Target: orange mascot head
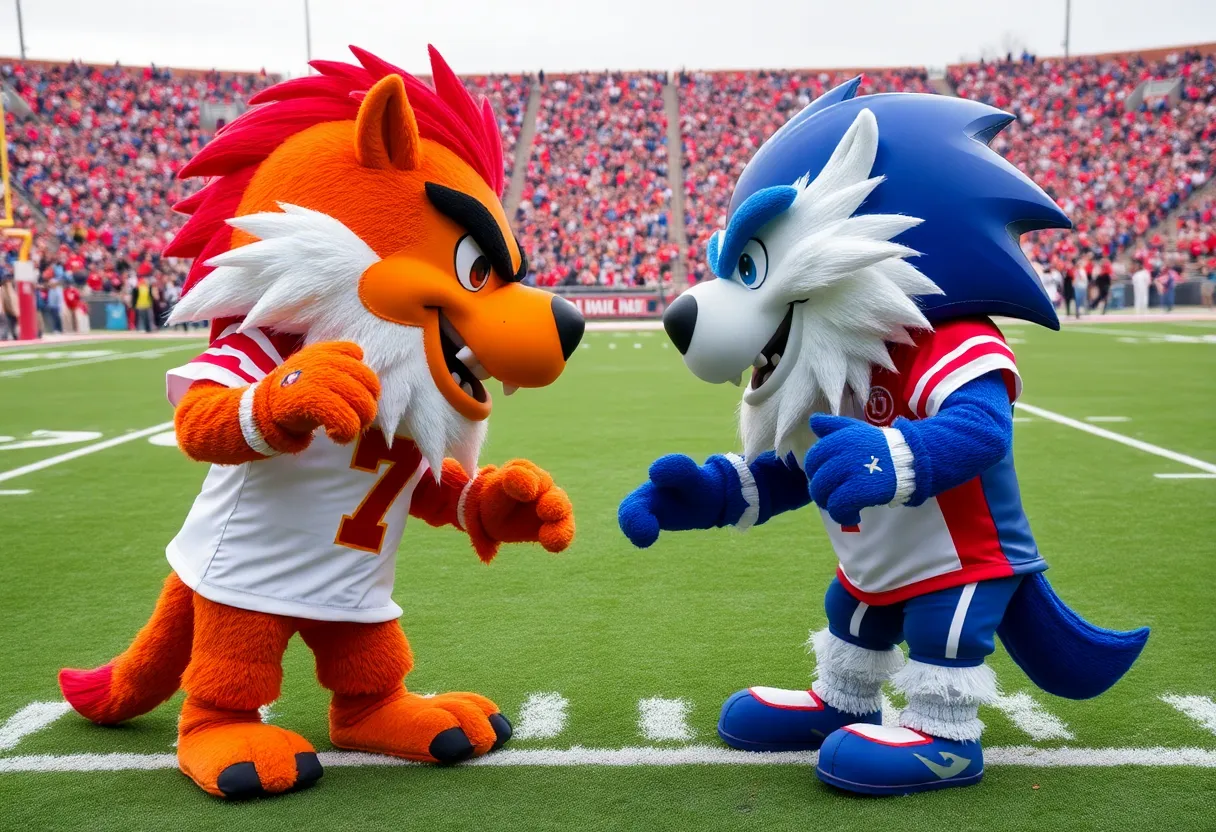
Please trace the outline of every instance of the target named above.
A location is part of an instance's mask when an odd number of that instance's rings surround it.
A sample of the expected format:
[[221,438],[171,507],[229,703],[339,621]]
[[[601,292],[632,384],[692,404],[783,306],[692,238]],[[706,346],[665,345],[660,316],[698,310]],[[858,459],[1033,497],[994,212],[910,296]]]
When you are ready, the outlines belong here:
[[493,375],[506,390],[552,384],[582,337],[583,319],[571,303],[522,284],[528,262],[508,224],[500,199],[504,187],[501,140],[488,100],[475,101],[434,48],[430,49],[434,88],[361,49],[351,47],[361,65],[314,61],[319,74],[283,82],[253,97],[251,109],[222,130],[182,171],[183,176],[213,177],[206,187],[176,206],[191,217],[166,253],[170,256],[196,258],[173,321],[205,319],[304,335],[307,342],[345,340],[357,343],[382,383],[378,422],[389,438],[399,430],[411,436],[427,458],[436,461],[451,453],[470,469],[475,463],[493,401],[483,382]]

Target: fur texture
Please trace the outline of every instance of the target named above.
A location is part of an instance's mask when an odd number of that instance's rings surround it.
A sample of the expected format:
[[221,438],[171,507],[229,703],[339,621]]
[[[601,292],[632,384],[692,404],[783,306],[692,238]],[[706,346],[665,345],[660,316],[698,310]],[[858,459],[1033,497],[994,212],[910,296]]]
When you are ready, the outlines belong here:
[[341,221],[320,212],[284,204],[280,213],[253,214],[231,220],[232,226],[255,237],[257,241],[221,254],[210,261],[215,270],[179,303],[170,322],[219,317],[244,317],[242,329],[260,327],[287,332],[306,333],[306,345],[332,341],[352,342],[362,348],[364,361],[381,380],[377,421],[389,443],[397,432],[412,438],[439,478],[445,456],[455,457],[466,470],[475,470],[486,432],[485,421],[471,421],[454,410],[434,383],[425,354],[422,329],[388,321],[369,312],[358,295],[359,277],[381,258]]
[[837,637],[826,628],[811,635],[807,646],[816,656],[815,680],[812,686],[813,691],[831,706],[847,713],[860,716],[880,710],[882,706],[881,686],[904,666],[904,655],[897,646],[884,651],[869,650],[849,643]]
[[892,367],[887,342],[910,343],[909,329],[930,327],[911,296],[936,293],[938,288],[905,259],[917,253],[890,240],[920,222],[918,218],[894,215],[853,215],[882,179],[869,177],[878,146],[877,124],[871,112],[863,109],[815,181],[799,180],[794,186],[799,192],[789,210],[760,230],[770,256],[768,283],[761,289],[766,305],[795,306],[787,353],[782,355],[782,366],[791,365],[775,390],[747,390],[740,412],[740,427],[747,458],[754,459],[766,450],[776,450],[780,457],[792,451],[801,459],[815,439],[807,424],[813,412],[838,413],[847,389],[863,402],[867,397],[872,366]]
[[995,703],[999,693],[995,675],[991,668],[983,664],[970,667],[947,667],[910,660],[893,678],[893,686],[907,697],[907,705],[900,717],[900,725],[936,736],[956,740],[979,740],[985,724],[978,717],[978,705]]

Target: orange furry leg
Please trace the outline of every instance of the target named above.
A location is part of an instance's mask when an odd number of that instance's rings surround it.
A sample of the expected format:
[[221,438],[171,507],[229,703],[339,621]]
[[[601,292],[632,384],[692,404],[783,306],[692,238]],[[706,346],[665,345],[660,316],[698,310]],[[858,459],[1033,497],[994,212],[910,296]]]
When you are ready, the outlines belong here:
[[335,746],[426,762],[453,763],[497,749],[511,737],[511,726],[494,703],[485,697],[470,693],[449,693],[427,698],[406,691],[402,681],[413,665],[409,645],[397,621],[372,624],[311,622],[301,627],[301,635],[315,654],[320,684],[335,692],[330,709],[330,737]]
[[323,773],[313,747],[303,737],[282,728],[262,723],[257,709],[279,697],[282,677],[281,658],[296,625],[294,619],[228,607],[196,595],[193,655],[182,681],[187,694],[179,727],[178,759],[180,769],[205,791],[217,796],[237,799],[277,793],[312,785]]
[[107,725],[116,724],[146,713],[165,701],[180,687],[182,674],[190,660],[193,622],[193,591],[184,585],[174,572],[166,580],[151,617],[137,635],[128,649],[107,664],[91,670],[64,669],[59,672],[59,685],[65,699],[79,713],[95,723]]

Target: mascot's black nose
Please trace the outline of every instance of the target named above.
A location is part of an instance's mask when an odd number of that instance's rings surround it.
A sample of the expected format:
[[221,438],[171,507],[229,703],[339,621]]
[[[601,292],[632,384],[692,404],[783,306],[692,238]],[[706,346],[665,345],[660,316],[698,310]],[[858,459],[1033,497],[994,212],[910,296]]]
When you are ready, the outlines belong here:
[[585,327],[585,320],[575,305],[559,296],[554,295],[550,305],[555,319],[564,359],[568,359],[578,346],[584,333]]
[[685,354],[689,348],[695,328],[698,311],[697,303],[695,297],[690,294],[684,294],[677,298],[666,310],[662,319],[664,328],[669,337],[681,354]]

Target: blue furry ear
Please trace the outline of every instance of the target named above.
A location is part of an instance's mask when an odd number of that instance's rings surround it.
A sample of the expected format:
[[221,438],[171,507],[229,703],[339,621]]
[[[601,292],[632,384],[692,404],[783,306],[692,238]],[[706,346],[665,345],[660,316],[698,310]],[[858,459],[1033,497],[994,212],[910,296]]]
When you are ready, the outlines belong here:
[[813,101],[780,128],[779,133],[783,130],[793,130],[802,122],[828,107],[841,102],[853,99],[858,91],[863,76],[859,75],[825,92]]

